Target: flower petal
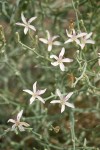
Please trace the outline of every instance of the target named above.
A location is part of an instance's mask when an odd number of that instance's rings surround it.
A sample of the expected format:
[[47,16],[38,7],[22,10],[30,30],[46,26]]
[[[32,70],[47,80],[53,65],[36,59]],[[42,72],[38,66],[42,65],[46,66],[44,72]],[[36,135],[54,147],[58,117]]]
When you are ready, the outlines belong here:
[[81,43],[83,44],[80,44],[82,50],[85,46],[85,43]]
[[65,44],[69,43],[73,41],[72,39],[69,39],[63,43]]
[[25,18],[23,13],[21,13],[21,18],[24,24],[27,24],[26,19],[27,18]]
[[37,81],[33,84],[33,92],[36,93],[36,89]]
[[63,56],[65,52],[65,48],[63,47],[59,55],[59,57],[63,57]]
[[73,92],[69,92],[71,93],[67,93],[69,94],[65,97],[66,101],[72,96]]
[[59,37],[60,36],[56,35],[52,37],[52,39],[53,41]]
[[46,89],[42,90],[39,90],[38,93],[40,95],[44,93],[45,93]]
[[91,44],[95,44],[95,41],[91,40],[87,40],[86,43]]
[[36,31],[36,29],[33,25],[29,25],[29,28],[33,30],[34,31]]
[[75,108],[74,105],[68,102],[66,102],[65,105],[72,108]]
[[21,125],[27,127],[31,126],[28,124],[29,123],[24,122],[20,122]]
[[65,67],[63,63],[60,63],[60,69],[63,71],[65,71]]
[[61,100],[63,96],[62,95],[59,89],[58,90],[57,88],[56,93],[60,98]]
[[25,28],[26,25],[22,23],[18,23],[20,22],[14,24],[17,24],[15,25],[24,26]]
[[48,41],[51,37],[50,34],[48,30],[46,30]]
[[32,96],[30,99],[30,106],[33,102],[34,100],[35,102],[35,97]]
[[28,22],[29,24],[37,18],[38,17],[33,17],[29,19]]
[[47,40],[43,38],[39,38],[39,40],[45,44],[48,44],[48,41]]
[[18,127],[20,131],[25,131],[24,127],[21,125],[18,126]]
[[10,119],[6,122],[10,122],[14,123],[17,122],[13,119]]
[[38,96],[37,97],[41,102],[45,103],[45,102],[42,97]]
[[62,58],[62,62],[73,62],[73,59],[68,58],[64,58],[63,60]]
[[25,89],[27,90],[23,90],[23,91],[29,93],[27,94],[33,95],[33,92],[31,90]]
[[52,44],[49,44],[48,47],[48,51],[51,51],[52,49]]
[[67,36],[71,38],[73,36],[67,32],[69,31],[68,30],[66,29]]
[[60,103],[60,100],[53,100],[49,103]]
[[92,32],[88,34],[87,34],[85,38],[85,39],[89,39],[91,37],[92,33]]
[[65,109],[65,105],[62,105],[61,108],[61,114]]
[[61,42],[57,41],[55,41],[54,40],[53,45],[57,45],[57,46],[61,45]]
[[86,36],[87,33],[80,33],[75,37],[79,38],[85,36]]
[[16,125],[15,123],[12,127],[12,131],[16,129]]
[[77,39],[75,39],[75,42],[79,45],[80,45],[80,41]]
[[50,58],[55,58],[57,61],[58,57],[55,55],[50,55]]
[[50,63],[54,66],[56,66],[60,64],[56,61],[57,62],[52,62]]
[[25,27],[24,30],[24,34],[26,35],[28,31],[28,27]]
[[20,121],[21,118],[23,113],[23,110],[22,110],[18,113],[17,117],[17,121]]

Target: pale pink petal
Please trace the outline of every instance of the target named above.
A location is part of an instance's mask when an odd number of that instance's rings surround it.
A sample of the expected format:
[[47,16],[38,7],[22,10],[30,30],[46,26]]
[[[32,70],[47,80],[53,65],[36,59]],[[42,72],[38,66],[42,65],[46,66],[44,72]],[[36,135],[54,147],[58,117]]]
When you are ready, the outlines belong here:
[[60,63],[56,62],[52,62],[50,63],[54,66],[56,66]]
[[29,24],[37,18],[38,17],[33,17],[29,19],[28,22]]
[[28,31],[28,27],[25,27],[24,30],[24,34],[26,35]]
[[45,93],[46,89],[42,90],[39,90],[38,93],[40,95],[44,93]]
[[42,97],[38,96],[37,97],[42,103],[46,103],[45,102]]
[[80,41],[77,39],[74,41],[79,45],[80,45]]
[[69,39],[63,43],[65,44],[69,43],[73,41],[72,39]]
[[59,55],[59,57],[63,57],[63,56],[65,52],[65,48],[63,47]]
[[36,28],[34,26],[30,25],[29,24],[29,28],[33,30],[34,31],[36,31]]
[[33,92],[31,90],[25,89],[27,90],[23,90],[23,91],[29,93],[27,94],[33,95]]
[[60,103],[60,100],[53,100],[49,103]]
[[55,58],[57,61],[58,57],[55,55],[50,55],[50,58]]
[[46,44],[48,44],[48,41],[47,40],[43,38],[39,38],[40,41]]
[[73,92],[72,92],[68,93],[68,94],[65,98],[66,101],[72,96]]
[[48,51],[51,51],[52,49],[52,44],[49,44],[48,47]]
[[75,108],[74,105],[68,102],[66,102],[65,105],[72,108]]
[[87,40],[86,43],[91,44],[95,44],[95,41],[91,40]]
[[72,29],[73,35],[76,35],[75,29]]
[[36,92],[37,80],[33,85],[33,92],[36,93]]
[[79,38],[85,36],[86,36],[87,33],[80,33],[75,37]]
[[51,37],[50,34],[48,30],[46,30],[48,41]]
[[26,19],[23,14],[22,12],[21,14],[21,18],[23,22],[23,23],[27,24]]
[[21,125],[18,126],[18,127],[20,131],[25,131],[24,127]]
[[35,97],[32,96],[30,99],[30,105],[35,101]]
[[60,98],[61,100],[63,96],[62,95],[59,89],[58,90],[57,88],[56,93]]
[[67,32],[69,31],[68,30],[66,29],[67,36],[71,38],[73,36]]
[[60,36],[56,35],[52,37],[52,39],[53,41],[59,37]]
[[16,25],[23,26],[25,27],[26,25],[22,23],[18,23],[20,22],[16,23]]
[[92,33],[92,32],[88,34],[85,36],[85,39],[89,39],[91,37]]
[[61,45],[61,42],[57,41],[55,41],[54,40],[53,45],[57,45],[57,46]]
[[31,126],[28,124],[29,123],[24,122],[20,122],[21,125],[27,127]]
[[21,118],[23,113],[23,110],[22,110],[18,113],[17,117],[17,121],[20,121]]
[[62,105],[61,108],[61,114],[65,109],[65,105]]
[[68,58],[64,58],[63,60],[62,58],[62,62],[73,62],[73,59]]
[[60,63],[60,69],[63,71],[65,71],[65,67],[63,63]]
[[16,129],[16,125],[15,123],[12,127],[12,131]]
[[13,119],[10,119],[6,122],[10,122],[14,123],[17,122]]

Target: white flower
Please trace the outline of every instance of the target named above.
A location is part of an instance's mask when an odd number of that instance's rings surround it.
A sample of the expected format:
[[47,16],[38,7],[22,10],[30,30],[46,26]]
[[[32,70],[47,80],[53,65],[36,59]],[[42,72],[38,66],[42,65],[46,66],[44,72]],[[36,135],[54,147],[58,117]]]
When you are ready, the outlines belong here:
[[61,100],[54,100],[49,103],[60,103],[61,105],[61,113],[65,110],[65,106],[67,106],[73,108],[74,108],[74,105],[68,102],[67,102],[71,96],[72,96],[73,92],[70,92],[67,96],[63,96],[60,91],[58,88],[56,92],[60,99]]
[[86,36],[81,37],[81,40],[80,45],[82,50],[84,48],[86,43],[91,44],[95,44],[95,41],[94,41],[88,38],[90,38],[92,34],[92,31],[91,33],[84,35]]
[[19,22],[15,24],[17,25],[25,27],[24,28],[24,34],[27,34],[28,30],[31,29],[35,31],[36,31],[35,27],[32,25],[29,24],[37,18],[38,17],[34,17],[30,18],[27,22],[26,19],[23,14],[22,12],[21,14],[21,18],[23,23],[19,23]]
[[17,118],[17,120],[11,119],[8,120],[8,122],[11,122],[15,124],[12,126],[12,130],[16,130],[17,126],[18,127],[20,131],[25,131],[25,130],[23,126],[27,127],[30,126],[28,123],[24,122],[20,122],[21,116],[22,118],[23,110],[22,110],[18,113]]
[[45,44],[49,45],[48,46],[48,51],[51,51],[52,49],[52,45],[60,45],[62,44],[58,41],[53,41],[59,37],[60,36],[56,35],[52,37],[51,36],[48,30],[46,30],[47,35],[47,39],[41,38],[38,39]]
[[100,67],[100,53],[98,53],[99,56],[98,63]]
[[80,42],[78,38],[82,37],[86,35],[86,33],[82,33],[76,34],[75,30],[73,28],[72,30],[72,34],[69,34],[67,28],[66,31],[67,35],[69,38],[66,42],[65,40],[65,45],[67,43],[74,42],[75,41],[79,46],[80,44]]
[[69,58],[65,58],[63,59],[64,54],[65,52],[65,48],[62,48],[61,52],[60,53],[58,58],[56,55],[51,55],[50,58],[53,58],[57,60],[55,62],[51,62],[52,65],[55,66],[59,65],[61,70],[64,71],[65,69],[65,67],[63,63],[66,62],[72,62],[73,60]]
[[45,102],[42,97],[39,96],[44,93],[45,93],[46,89],[42,90],[36,90],[36,86],[37,82],[36,81],[33,85],[33,91],[26,89],[27,90],[22,90],[30,94],[31,95],[33,96],[30,98],[30,104],[34,103],[32,102],[35,101],[35,99],[37,99],[44,103],[45,103]]

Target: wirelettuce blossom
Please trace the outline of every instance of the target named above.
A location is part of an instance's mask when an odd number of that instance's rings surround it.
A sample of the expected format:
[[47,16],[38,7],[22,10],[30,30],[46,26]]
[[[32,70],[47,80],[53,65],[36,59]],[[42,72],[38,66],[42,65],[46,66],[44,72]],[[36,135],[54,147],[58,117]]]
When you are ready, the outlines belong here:
[[65,52],[65,48],[62,48],[60,53],[58,58],[56,55],[51,55],[50,58],[53,58],[57,60],[54,62],[52,62],[50,63],[54,66],[58,66],[59,65],[61,70],[64,71],[65,69],[65,67],[63,63],[65,62],[68,63],[73,61],[73,59],[67,58],[63,58]]
[[25,122],[21,122],[20,120],[22,116],[23,112],[23,110],[22,110],[18,113],[17,118],[16,120],[12,119],[9,119],[8,122],[11,122],[15,124],[12,126],[12,131],[17,129],[17,128],[21,131],[25,131],[24,127],[29,127],[30,125],[29,124]]
[[27,90],[22,90],[30,94],[31,95],[33,96],[30,98],[30,104],[34,103],[32,102],[35,101],[35,99],[37,99],[43,103],[45,103],[44,99],[39,95],[43,95],[41,94],[45,93],[46,89],[42,90],[37,90],[36,87],[37,83],[36,81],[33,85],[33,91],[26,89]]
[[36,28],[32,25],[30,25],[32,22],[33,21],[38,17],[34,17],[30,18],[27,22],[26,19],[23,14],[22,12],[21,14],[21,18],[23,23],[19,23],[19,22],[15,24],[17,25],[25,27],[24,28],[24,34],[27,34],[28,30],[30,29],[34,31],[36,31]]
[[46,30],[47,35],[47,39],[41,38],[38,39],[45,44],[49,45],[48,46],[48,51],[51,51],[52,49],[53,44],[54,45],[58,45],[58,46],[62,44],[58,41],[54,41],[60,36],[56,35],[52,37],[51,36],[48,30]]
[[67,37],[68,36],[69,38],[66,42],[65,40],[65,44],[72,42],[76,42],[76,44],[80,45],[80,40],[78,38],[85,36],[87,33],[82,33],[76,34],[76,33],[75,29],[72,29],[72,33],[70,34],[66,28]]
[[61,100],[53,100],[49,103],[60,103],[61,105],[61,113],[65,110],[65,106],[67,106],[73,108],[74,108],[74,105],[68,102],[67,102],[71,96],[72,96],[73,92],[68,93],[68,95],[67,96],[63,96],[60,91],[61,90],[57,89],[56,92],[60,99]]

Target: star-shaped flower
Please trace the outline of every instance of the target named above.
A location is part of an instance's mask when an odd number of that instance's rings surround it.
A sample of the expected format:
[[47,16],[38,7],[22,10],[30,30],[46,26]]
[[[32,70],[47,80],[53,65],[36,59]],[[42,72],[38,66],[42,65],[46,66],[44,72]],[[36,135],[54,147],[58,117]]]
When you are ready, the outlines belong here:
[[51,51],[52,49],[53,44],[54,45],[58,45],[58,46],[62,44],[58,41],[55,41],[55,39],[56,39],[60,36],[56,35],[52,37],[51,36],[48,30],[46,30],[47,35],[47,39],[41,38],[38,39],[45,44],[49,45],[48,46],[48,51]]
[[72,59],[68,58],[63,58],[65,52],[65,48],[62,48],[61,52],[60,53],[58,58],[56,55],[51,55],[50,58],[53,58],[57,60],[55,62],[51,62],[52,65],[54,66],[58,66],[59,65],[61,70],[64,71],[65,69],[65,67],[63,63],[65,62],[69,62],[67,63],[74,61]]
[[82,37],[86,35],[86,33],[82,33],[76,34],[76,32],[73,28],[72,31],[72,32],[73,33],[69,34],[67,28],[66,31],[67,35],[69,38],[66,42],[65,40],[65,45],[66,43],[75,42],[79,45],[80,45],[80,42],[78,38]]
[[86,36],[81,37],[81,41],[80,44],[82,50],[88,42],[89,45],[90,44],[95,44],[95,41],[91,40],[90,38],[92,34],[92,31],[91,33],[84,35]]
[[22,90],[30,94],[31,95],[33,96],[30,98],[30,104],[34,103],[32,102],[36,100],[34,99],[37,99],[44,103],[45,103],[45,102],[42,97],[39,96],[42,95],[44,92],[45,94],[46,89],[42,90],[36,90],[36,87],[37,83],[36,81],[33,85],[33,91],[26,89],[27,90]]
[[22,118],[23,110],[22,110],[18,113],[17,118],[16,120],[12,119],[9,119],[8,122],[11,122],[15,124],[12,126],[12,130],[16,130],[17,128],[18,127],[20,131],[25,131],[24,127],[23,126],[27,127],[31,126],[27,123],[25,122],[20,122],[21,116]]
[[24,28],[24,34],[27,34],[28,30],[31,29],[34,31],[36,31],[35,27],[32,25],[29,24],[37,18],[38,17],[34,17],[30,18],[27,22],[26,19],[23,14],[22,12],[21,14],[21,18],[23,23],[19,23],[19,22],[15,24],[17,25],[25,27]]
[[60,103],[61,105],[61,113],[65,110],[65,106],[67,106],[73,108],[74,108],[74,105],[68,102],[67,102],[72,95],[73,93],[74,92],[70,92],[67,96],[63,96],[60,91],[61,90],[57,89],[56,92],[60,99],[61,100],[53,100],[49,103]]

